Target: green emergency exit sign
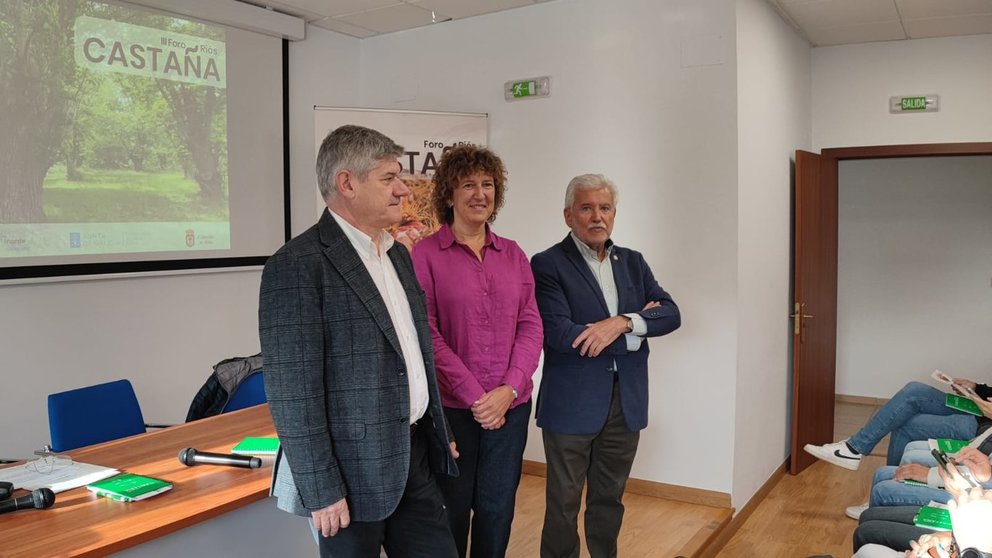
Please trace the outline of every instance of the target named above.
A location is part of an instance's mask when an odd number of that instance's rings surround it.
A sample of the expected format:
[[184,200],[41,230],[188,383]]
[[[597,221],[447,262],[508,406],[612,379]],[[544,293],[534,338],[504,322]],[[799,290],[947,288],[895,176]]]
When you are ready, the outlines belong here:
[[925,110],[927,105],[926,101],[926,97],[903,97],[901,100],[901,110],[905,111],[910,110]]
[[550,95],[550,76],[541,76],[543,77],[530,78],[523,80],[515,80],[504,82],[504,96],[507,101],[535,98],[546,97]]
[[906,96],[890,97],[890,113],[909,113],[932,112],[937,112],[939,108],[939,97],[936,95],[918,95],[914,96]]
[[511,83],[511,88],[512,96],[516,98],[526,97],[535,95],[537,93],[536,82],[532,80]]

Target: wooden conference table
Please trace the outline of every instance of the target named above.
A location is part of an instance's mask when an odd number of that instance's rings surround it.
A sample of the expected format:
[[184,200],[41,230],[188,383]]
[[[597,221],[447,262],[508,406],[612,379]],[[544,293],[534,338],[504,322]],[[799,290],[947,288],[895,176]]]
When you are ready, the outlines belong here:
[[83,487],[59,493],[53,507],[45,510],[20,510],[0,516],[0,557],[77,556],[104,556],[141,544],[267,498],[272,466],[253,469],[202,465],[187,467],[179,462],[177,456],[181,448],[192,447],[200,451],[226,453],[245,436],[276,436],[267,404],[255,407],[68,452],[73,460],[116,468],[122,471],[164,479],[174,484],[172,490],[146,500],[130,503],[119,502],[97,496]]

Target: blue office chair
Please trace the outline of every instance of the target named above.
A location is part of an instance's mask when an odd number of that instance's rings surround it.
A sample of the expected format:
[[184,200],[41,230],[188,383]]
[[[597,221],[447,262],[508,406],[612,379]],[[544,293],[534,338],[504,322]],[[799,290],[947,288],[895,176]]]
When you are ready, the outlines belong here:
[[221,412],[225,413],[265,403],[267,402],[267,398],[264,388],[263,373],[259,371],[250,375],[241,382],[237,387],[234,393],[229,397],[228,401]]
[[139,404],[131,383],[125,379],[48,395],[48,411],[52,450],[61,452],[146,432],[146,428]]

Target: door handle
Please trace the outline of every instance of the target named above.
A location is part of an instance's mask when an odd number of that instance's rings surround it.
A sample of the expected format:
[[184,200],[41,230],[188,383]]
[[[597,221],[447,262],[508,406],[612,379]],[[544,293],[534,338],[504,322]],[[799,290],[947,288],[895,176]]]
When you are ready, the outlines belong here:
[[815,317],[812,315],[802,313],[802,307],[804,307],[806,303],[795,302],[794,307],[794,313],[789,316],[794,320],[794,335],[798,335],[801,333],[802,323],[803,319],[810,319]]

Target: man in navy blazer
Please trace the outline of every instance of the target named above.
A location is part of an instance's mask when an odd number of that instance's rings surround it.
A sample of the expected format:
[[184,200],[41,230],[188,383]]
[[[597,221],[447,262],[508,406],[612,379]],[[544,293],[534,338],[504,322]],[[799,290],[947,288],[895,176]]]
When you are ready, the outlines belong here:
[[267,399],[284,454],[277,463],[273,492],[279,499],[279,507],[312,518],[321,557],[378,558],[383,547],[390,557],[451,558],[457,556],[439,489],[429,464],[442,473],[457,474],[454,446],[441,404],[425,302],[407,250],[383,230],[401,219],[400,203],[410,190],[398,177],[403,149],[379,132],[357,126],[342,126],[329,134],[320,147],[317,163],[318,186],[327,205],[318,223],[282,247],[265,264],[260,287],[259,326]]
[[537,301],[544,325],[544,366],[537,406],[537,422],[542,431],[548,468],[546,512],[541,541],[541,558],[579,558],[577,519],[583,485],[588,481],[585,521],[587,550],[592,558],[617,556],[616,543],[624,510],[622,498],[638,444],[639,432],[647,426],[648,400],[648,345],[645,338],[664,335],[680,327],[680,311],[668,293],[658,284],[641,253],[614,245],[610,239],[616,212],[617,188],[605,175],[578,175],[568,185],[563,216],[571,232],[563,241],[532,257]]

